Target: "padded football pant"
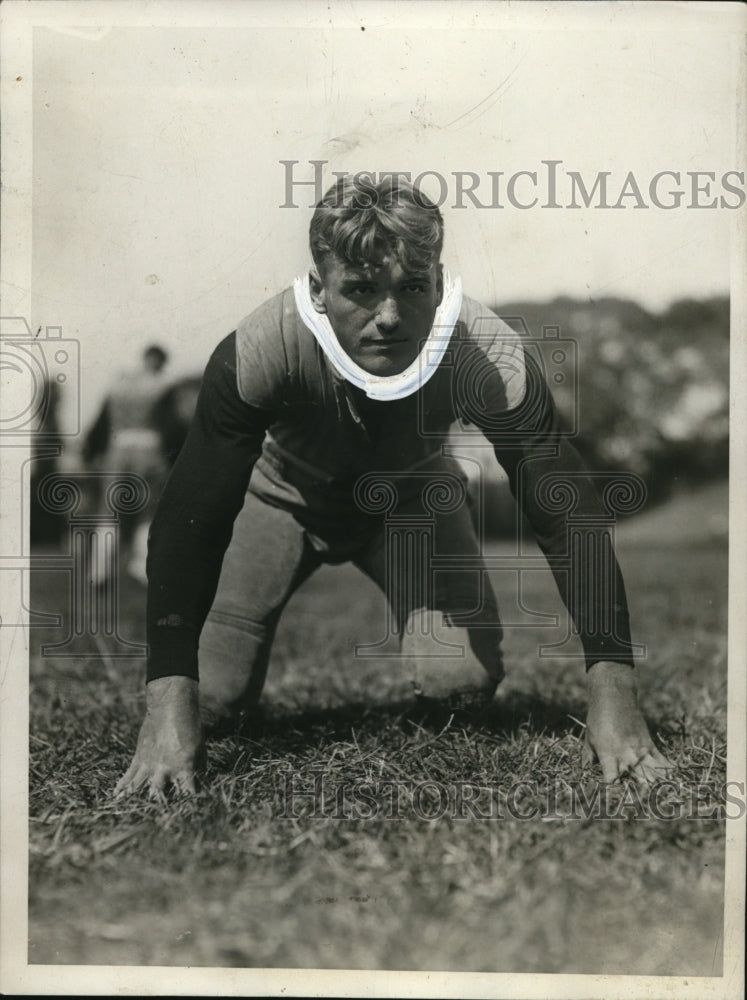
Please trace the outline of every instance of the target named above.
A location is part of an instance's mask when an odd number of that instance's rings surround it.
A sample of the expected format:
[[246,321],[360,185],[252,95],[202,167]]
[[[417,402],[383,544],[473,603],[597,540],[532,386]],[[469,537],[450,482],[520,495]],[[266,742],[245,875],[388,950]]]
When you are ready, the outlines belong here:
[[200,696],[203,719],[207,726],[234,720],[257,703],[265,681],[272,643],[282,610],[296,589],[324,562],[351,561],[380,587],[388,599],[390,630],[401,639],[401,662],[416,694],[434,698],[461,697],[489,700],[504,675],[501,650],[502,630],[495,596],[482,562],[470,511],[466,503],[451,511],[424,516],[420,500],[408,502],[398,509],[396,522],[384,522],[357,551],[341,555],[333,547],[321,553],[293,514],[265,503],[250,491],[235,523],[232,540],[225,557],[217,593],[202,632],[199,649]]

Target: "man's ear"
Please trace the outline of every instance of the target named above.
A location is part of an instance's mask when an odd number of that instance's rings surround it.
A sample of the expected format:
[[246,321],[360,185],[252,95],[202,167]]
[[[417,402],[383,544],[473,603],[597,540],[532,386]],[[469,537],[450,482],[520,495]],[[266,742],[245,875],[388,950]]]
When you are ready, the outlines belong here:
[[315,309],[318,313],[327,313],[325,297],[325,290],[318,270],[316,266],[312,266],[309,272],[309,284],[311,301]]
[[437,266],[437,281],[436,285],[437,295],[437,306],[440,306],[443,299],[444,286],[443,275],[443,266],[440,262]]

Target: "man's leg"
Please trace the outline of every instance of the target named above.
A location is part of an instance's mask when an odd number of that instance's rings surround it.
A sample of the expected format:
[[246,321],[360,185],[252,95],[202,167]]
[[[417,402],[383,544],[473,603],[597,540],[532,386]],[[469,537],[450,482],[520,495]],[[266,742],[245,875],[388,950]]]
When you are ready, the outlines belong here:
[[[433,699],[450,699],[469,704],[489,702],[504,674],[501,647],[503,633],[495,594],[483,566],[472,519],[466,503],[453,511],[432,516],[419,509],[417,500],[398,512],[407,516],[409,524],[400,519],[393,531],[391,523],[355,561],[385,591],[398,626],[404,663],[416,694]],[[448,565],[438,565],[443,556]]]
[[199,645],[200,709],[203,722],[208,728],[235,721],[258,701],[265,681],[272,643],[281,611],[294,591],[319,565],[318,557],[309,544],[302,528],[289,513],[267,505],[249,492],[234,525],[232,540],[225,556],[216,596],[202,632]]

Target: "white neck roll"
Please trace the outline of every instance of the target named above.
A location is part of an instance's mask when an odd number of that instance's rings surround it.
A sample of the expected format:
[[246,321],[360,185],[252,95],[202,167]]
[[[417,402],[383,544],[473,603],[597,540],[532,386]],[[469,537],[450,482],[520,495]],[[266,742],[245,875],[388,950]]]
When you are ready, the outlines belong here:
[[365,371],[352,360],[342,348],[326,314],[317,312],[312,303],[308,275],[296,278],[293,285],[296,304],[302,320],[314,336],[338,375],[362,389],[370,399],[383,401],[401,399],[414,393],[424,386],[437,369],[447,348],[462,306],[462,287],[460,277],[452,280],[449,274],[444,272],[444,296],[436,312],[431,330],[420,352],[413,362],[401,373],[389,376],[376,376]]

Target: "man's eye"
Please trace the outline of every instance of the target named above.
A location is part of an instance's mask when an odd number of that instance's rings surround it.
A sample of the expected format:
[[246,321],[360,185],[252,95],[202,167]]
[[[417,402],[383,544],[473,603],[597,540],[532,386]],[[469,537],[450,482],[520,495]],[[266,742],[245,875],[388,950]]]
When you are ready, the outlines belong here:
[[412,293],[422,293],[427,291],[427,286],[423,283],[418,282],[414,282],[404,286],[405,291]]
[[374,290],[373,285],[367,284],[360,284],[355,286],[350,290],[355,294],[360,295],[371,294]]

